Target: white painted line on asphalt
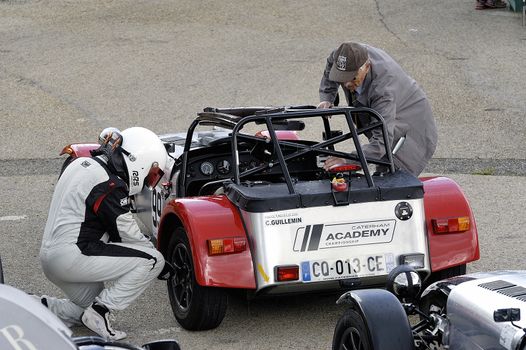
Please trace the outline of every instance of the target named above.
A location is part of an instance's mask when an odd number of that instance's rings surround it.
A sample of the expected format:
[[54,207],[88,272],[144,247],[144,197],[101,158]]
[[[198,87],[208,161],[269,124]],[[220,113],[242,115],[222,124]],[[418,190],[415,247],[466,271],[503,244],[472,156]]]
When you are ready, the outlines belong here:
[[161,328],[152,332],[153,334],[157,334],[161,335],[177,333],[182,332],[182,328],[180,327],[171,327],[167,328]]
[[25,215],[21,215],[23,216],[6,216],[0,217],[0,221],[15,221],[27,219],[27,216]]

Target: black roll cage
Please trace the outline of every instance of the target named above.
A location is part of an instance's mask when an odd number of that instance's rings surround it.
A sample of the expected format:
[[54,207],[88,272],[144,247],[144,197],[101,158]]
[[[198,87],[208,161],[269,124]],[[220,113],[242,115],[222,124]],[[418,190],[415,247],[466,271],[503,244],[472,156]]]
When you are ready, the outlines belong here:
[[[294,106],[290,107],[271,107],[205,108],[192,123],[189,127],[182,156],[181,178],[185,183],[179,188],[186,189],[188,157],[191,148],[193,135],[197,126],[215,126],[232,130],[231,139],[231,144],[234,174],[232,181],[239,186],[242,178],[278,165],[281,169],[290,195],[295,193],[294,184],[287,167],[287,161],[312,152],[322,155],[331,155],[360,162],[368,187],[374,187],[374,182],[367,165],[371,164],[387,166],[391,173],[395,172],[393,158],[385,124],[381,115],[373,109],[362,107],[342,107],[326,109],[317,109],[313,106]],[[267,143],[271,143],[278,159],[277,165],[271,162],[240,172],[238,142],[243,140]],[[323,141],[310,145],[290,140],[278,140],[275,130],[297,130],[298,122],[292,123],[293,119],[317,118],[322,118],[326,137]],[[358,136],[377,129],[381,130],[386,156],[381,159],[375,158],[365,158]],[[269,132],[270,139],[240,133],[247,123],[264,124]],[[349,128],[349,132],[333,135],[329,120],[343,114]],[[357,154],[338,151],[334,150],[334,145],[352,138]],[[353,122],[353,117],[358,118],[358,114],[370,116],[371,122],[366,126],[358,129]],[[299,150],[289,154],[284,155],[280,146],[291,146]],[[289,129],[289,123],[293,127],[297,129]]]

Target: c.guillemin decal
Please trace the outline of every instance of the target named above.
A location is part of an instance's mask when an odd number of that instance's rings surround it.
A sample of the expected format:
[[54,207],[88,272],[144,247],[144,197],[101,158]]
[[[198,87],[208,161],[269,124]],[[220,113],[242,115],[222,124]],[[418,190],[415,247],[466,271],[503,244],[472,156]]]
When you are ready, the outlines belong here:
[[336,248],[340,247],[370,244],[388,243],[392,241],[395,229],[396,220],[381,220],[379,221],[355,222],[351,223],[333,224],[326,225],[321,224],[302,226],[297,230],[294,245],[294,251],[311,251],[321,249]]
[[277,214],[272,214],[264,216],[264,222],[266,226],[286,225],[302,223],[302,218],[296,213],[275,213]]

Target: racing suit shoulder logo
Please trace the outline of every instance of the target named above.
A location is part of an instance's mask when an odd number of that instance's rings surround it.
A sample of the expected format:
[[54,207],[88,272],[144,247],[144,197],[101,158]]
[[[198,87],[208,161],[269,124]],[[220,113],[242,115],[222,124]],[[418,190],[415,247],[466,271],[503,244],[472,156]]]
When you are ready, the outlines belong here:
[[139,186],[140,181],[139,180],[139,175],[138,171],[133,171],[132,174],[132,182],[133,186]]
[[120,199],[120,205],[124,207],[125,206],[129,204],[129,197],[125,197],[125,198]]
[[92,164],[87,160],[86,160],[82,162],[81,165],[82,166],[86,168],[90,166]]

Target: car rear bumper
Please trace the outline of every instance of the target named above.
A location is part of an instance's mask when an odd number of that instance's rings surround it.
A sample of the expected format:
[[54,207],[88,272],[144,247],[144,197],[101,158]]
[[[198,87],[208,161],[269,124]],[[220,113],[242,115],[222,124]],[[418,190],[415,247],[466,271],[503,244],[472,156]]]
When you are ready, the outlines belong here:
[[[271,296],[292,294],[311,293],[334,292],[340,292],[346,290],[350,290],[370,288],[385,288],[385,284],[387,279],[387,275],[383,276],[377,276],[352,279],[345,279],[339,280],[308,283],[298,282],[286,282],[279,284],[277,283],[258,290],[255,294],[256,297],[265,296]],[[423,277],[428,275],[430,271],[420,270],[418,271]]]

